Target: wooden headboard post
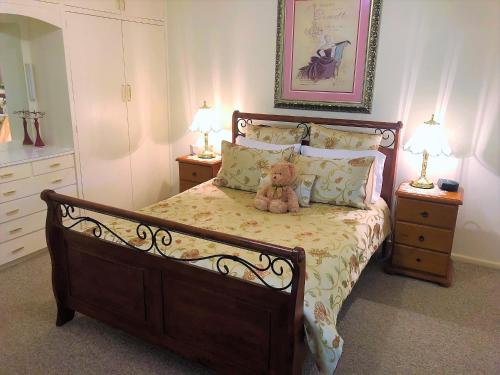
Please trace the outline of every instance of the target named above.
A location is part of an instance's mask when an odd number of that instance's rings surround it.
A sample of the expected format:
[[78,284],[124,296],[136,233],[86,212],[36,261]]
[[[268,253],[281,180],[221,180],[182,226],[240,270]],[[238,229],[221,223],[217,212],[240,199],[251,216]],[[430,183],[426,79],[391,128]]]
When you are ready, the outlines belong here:
[[382,191],[381,195],[390,207],[392,202],[399,145],[400,131],[403,125],[401,121],[395,122],[387,122],[325,118],[298,116],[238,112],[237,110],[233,112],[232,121],[232,141],[234,144],[238,135],[245,136],[245,127],[249,125],[264,125],[271,126],[275,125],[304,127],[305,130],[302,144],[307,145],[308,143],[309,129],[308,124],[312,123],[320,125],[339,127],[351,127],[369,129],[373,129],[373,133],[382,134],[382,142],[378,150],[386,155],[386,159],[384,167]]

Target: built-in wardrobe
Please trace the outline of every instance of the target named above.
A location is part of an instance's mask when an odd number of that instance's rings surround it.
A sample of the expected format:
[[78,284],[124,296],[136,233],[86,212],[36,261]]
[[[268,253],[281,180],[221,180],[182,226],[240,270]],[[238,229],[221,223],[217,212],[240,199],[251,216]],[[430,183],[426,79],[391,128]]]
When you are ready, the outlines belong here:
[[[128,209],[137,209],[165,198],[171,193],[171,163],[168,133],[165,4],[162,0],[0,0],[0,55],[10,59],[0,59],[1,93],[7,92],[7,110],[1,116],[10,120],[11,141],[0,144],[0,268],[46,247],[44,230],[45,206],[39,197],[41,191],[47,188],[88,200]],[[46,112],[41,128],[46,147],[40,148],[23,144],[23,123],[14,113],[21,108]],[[27,65],[31,70],[34,83],[30,86],[25,75]]]

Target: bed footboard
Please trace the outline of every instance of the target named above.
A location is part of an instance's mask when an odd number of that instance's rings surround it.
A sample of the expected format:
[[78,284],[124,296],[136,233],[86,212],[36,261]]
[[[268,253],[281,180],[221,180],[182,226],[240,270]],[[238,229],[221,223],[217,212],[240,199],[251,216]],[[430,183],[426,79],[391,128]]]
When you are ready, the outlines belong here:
[[[46,189],[41,196],[48,206],[46,226],[47,241],[51,257],[53,289],[58,309],[56,324],[60,326],[71,320],[77,311],[154,343],[227,374],[300,374],[304,353],[303,309],[305,273],[305,257],[303,248],[292,249],[190,226],[61,195]],[[174,246],[176,234],[186,235],[259,253],[264,265],[254,265],[237,256],[224,254],[217,255],[218,272],[199,267],[184,259],[153,255],[151,251],[166,246]],[[150,248],[139,248],[125,240],[114,242],[101,239],[102,232],[109,229],[104,223],[91,216],[92,212],[130,221],[136,223],[138,238],[149,241]],[[240,262],[258,278],[262,270],[279,274],[288,266],[291,270],[290,283],[283,288],[250,282],[229,275],[224,262]],[[75,226],[90,222],[94,228],[88,233],[75,230]],[[85,210],[85,215],[79,214],[80,210]]]

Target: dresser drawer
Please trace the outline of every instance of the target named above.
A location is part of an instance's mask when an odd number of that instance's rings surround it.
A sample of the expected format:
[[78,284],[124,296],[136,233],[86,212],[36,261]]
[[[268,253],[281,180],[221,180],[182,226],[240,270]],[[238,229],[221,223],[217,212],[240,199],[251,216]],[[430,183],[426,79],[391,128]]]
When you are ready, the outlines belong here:
[[53,158],[36,161],[32,163],[33,174],[38,175],[47,173],[63,169],[70,168],[74,168],[74,161],[73,154],[69,154],[71,155],[66,155]]
[[26,178],[31,176],[32,170],[30,163],[22,164],[11,166],[0,168],[0,184],[12,181]]
[[409,222],[446,228],[453,229],[455,226],[458,209],[458,205],[451,205],[428,202],[405,198],[399,198],[397,202],[397,215],[396,220],[408,221]]
[[42,229],[35,232],[29,234],[4,243],[0,243],[0,264],[4,264],[31,253],[46,247],[45,229]]
[[431,251],[424,250],[397,244],[395,244],[393,249],[392,260],[392,264],[399,267],[421,271],[442,276],[447,274],[449,258],[447,255]]
[[0,226],[0,243],[2,243],[24,235],[35,231],[43,228],[45,224],[46,214],[45,210],[21,218],[3,223]]
[[212,168],[198,165],[183,163],[179,163],[179,176],[181,180],[186,180],[199,183],[204,182],[212,178]]
[[451,251],[453,240],[453,231],[421,225],[402,222],[396,222],[395,237],[395,242],[400,244],[419,247],[439,251],[445,253],[450,253]]
[[0,203],[10,201],[39,193],[45,189],[55,189],[69,185],[75,184],[76,181],[74,168],[71,168],[32,177],[25,179],[2,184],[0,184]]
[[[28,197],[15,200],[0,204],[0,223],[6,222],[12,220],[38,212],[46,209],[46,205],[38,193]],[[76,184],[55,190],[59,193],[76,197],[77,195]]]

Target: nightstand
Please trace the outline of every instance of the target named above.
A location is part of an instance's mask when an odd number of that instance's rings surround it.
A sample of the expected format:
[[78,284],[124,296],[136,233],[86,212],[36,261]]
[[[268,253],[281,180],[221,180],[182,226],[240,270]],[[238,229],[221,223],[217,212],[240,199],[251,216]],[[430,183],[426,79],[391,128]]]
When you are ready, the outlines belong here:
[[458,192],[449,192],[443,191],[436,187],[432,189],[416,189],[406,182],[401,184],[396,193],[397,200],[394,236],[394,245],[389,263],[384,269],[389,273],[401,274],[438,283],[444,286],[451,286],[453,269],[451,255],[454,233],[459,205],[463,204],[463,189],[460,187]]
[[179,164],[179,169],[180,191],[184,191],[201,183],[216,177],[221,165],[221,158],[217,157],[212,159],[202,159],[192,155],[180,156],[176,159]]

